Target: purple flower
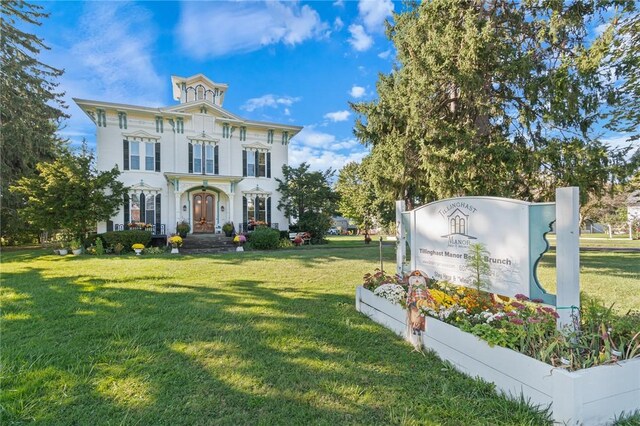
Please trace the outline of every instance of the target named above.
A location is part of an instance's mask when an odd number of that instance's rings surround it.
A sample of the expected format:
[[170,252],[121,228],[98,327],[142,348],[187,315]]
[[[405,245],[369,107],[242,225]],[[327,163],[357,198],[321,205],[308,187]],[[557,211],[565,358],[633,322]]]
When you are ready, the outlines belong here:
[[518,318],[511,318],[510,322],[519,325],[523,325],[524,323],[524,321],[522,319]]
[[541,319],[532,317],[529,317],[527,320],[528,323],[540,323],[541,321]]
[[541,303],[545,302],[541,299],[535,298],[537,299],[532,299],[531,302],[537,303]]
[[514,312],[510,311],[511,312],[507,312],[506,315],[510,317],[514,317],[518,315]]
[[517,309],[524,309],[525,307],[525,305],[518,302],[511,302],[511,306]]
[[526,301],[530,299],[525,295],[521,294],[517,294],[514,296],[517,300],[522,301]]

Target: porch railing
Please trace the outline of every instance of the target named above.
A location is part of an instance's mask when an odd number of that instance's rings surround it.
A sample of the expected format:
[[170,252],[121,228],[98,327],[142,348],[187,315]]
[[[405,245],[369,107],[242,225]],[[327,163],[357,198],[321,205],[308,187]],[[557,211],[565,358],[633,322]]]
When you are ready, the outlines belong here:
[[114,224],[114,231],[135,230],[142,230],[150,232],[154,235],[166,235],[166,224],[156,223],[149,226],[141,226],[137,225],[135,226],[131,226],[128,224]]

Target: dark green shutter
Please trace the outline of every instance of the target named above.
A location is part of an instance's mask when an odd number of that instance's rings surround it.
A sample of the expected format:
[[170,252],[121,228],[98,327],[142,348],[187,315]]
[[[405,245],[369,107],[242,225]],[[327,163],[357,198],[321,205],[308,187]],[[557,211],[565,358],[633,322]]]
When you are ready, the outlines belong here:
[[203,143],[201,146],[201,174],[206,174],[206,145]]
[[254,157],[255,155],[254,176],[257,177],[259,176],[259,152],[255,150]]
[[161,158],[160,156],[161,146],[159,142],[155,143],[155,169],[156,173],[161,171]]
[[248,221],[248,217],[247,200],[246,196],[243,196],[243,224],[244,222],[245,226]]
[[243,176],[247,176],[247,151],[245,150],[243,150]]
[[271,228],[271,197],[267,197],[266,202],[266,210],[267,222]]
[[267,177],[270,178],[271,178],[271,154],[269,151],[266,155],[266,169]]
[[155,198],[155,221],[156,233],[160,233],[161,213],[161,194],[157,194]]
[[124,217],[124,226],[126,230],[127,225],[130,221],[130,198],[128,194],[125,194],[124,197],[123,209]]
[[144,223],[148,222],[146,220],[146,204],[145,197],[144,193],[141,193],[139,197],[140,207],[140,222]]
[[214,174],[218,175],[219,173],[219,147],[217,144],[214,148]]
[[127,139],[123,140],[123,170],[129,170],[130,166],[129,165],[129,144]]
[[189,173],[193,173],[193,146],[190,142],[188,145],[188,171]]

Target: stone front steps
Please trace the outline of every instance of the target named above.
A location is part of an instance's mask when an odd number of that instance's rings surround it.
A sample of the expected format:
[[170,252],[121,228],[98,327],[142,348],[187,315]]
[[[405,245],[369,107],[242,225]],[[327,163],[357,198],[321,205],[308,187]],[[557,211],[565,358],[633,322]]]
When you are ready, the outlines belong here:
[[232,237],[227,237],[223,234],[190,234],[185,238],[183,240],[183,245],[180,250],[181,253],[188,254],[199,254],[220,253],[232,251],[235,251],[235,246]]

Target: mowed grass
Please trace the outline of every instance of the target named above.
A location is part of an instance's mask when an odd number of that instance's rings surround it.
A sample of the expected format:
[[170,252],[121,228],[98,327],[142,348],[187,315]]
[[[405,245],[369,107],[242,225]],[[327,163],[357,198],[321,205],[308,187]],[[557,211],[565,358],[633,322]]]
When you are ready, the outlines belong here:
[[[498,397],[492,385],[463,376],[430,354],[419,354],[394,334],[354,311],[354,290],[363,275],[378,266],[378,246],[355,249],[290,250],[271,253],[248,253],[202,256],[150,256],[60,257],[40,252],[11,252],[2,255],[2,371],[0,424],[17,424],[35,421],[41,424],[266,424],[334,424],[477,425],[548,424],[545,414],[525,404]],[[385,248],[385,261],[391,264],[394,255],[391,248]]]
[[[580,280],[581,292],[589,296],[598,298],[608,307],[612,305],[616,312],[623,314],[632,309],[640,311],[640,252],[625,252],[581,251],[580,256]],[[556,263],[555,251],[550,251],[544,255],[538,268],[538,276],[545,289],[552,294],[556,292]]]

